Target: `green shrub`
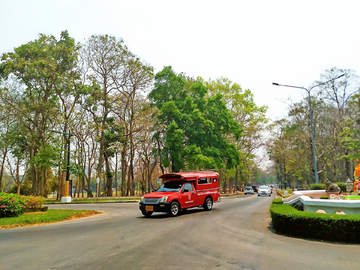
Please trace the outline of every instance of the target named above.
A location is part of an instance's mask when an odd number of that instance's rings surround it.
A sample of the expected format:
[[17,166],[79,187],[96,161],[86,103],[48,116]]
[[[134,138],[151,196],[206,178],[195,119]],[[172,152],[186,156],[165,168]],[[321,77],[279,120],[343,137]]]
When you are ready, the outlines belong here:
[[336,183],[339,187],[342,193],[343,192],[348,192],[346,191],[346,187],[345,183],[341,182],[336,182],[335,185]]
[[270,209],[272,220],[272,224],[277,233],[301,238],[305,238],[329,241],[352,243],[360,243],[360,235],[358,232],[358,228],[360,228],[360,215],[347,215],[325,214],[320,214],[311,212],[299,211],[292,207],[286,204],[272,204]]
[[326,188],[325,184],[319,183],[321,184],[311,184],[310,187],[311,190],[325,190]]
[[19,215],[24,213],[24,210],[26,205],[25,198],[12,193],[0,193],[0,218],[7,217],[15,217]]
[[273,199],[272,202],[272,204],[282,204],[283,203],[282,198],[276,198],[278,199]]
[[320,199],[328,199],[328,196],[321,196]]
[[29,196],[25,198],[26,206],[27,209],[38,209],[42,208],[43,203],[44,203],[45,198],[40,196],[34,197],[36,196]]

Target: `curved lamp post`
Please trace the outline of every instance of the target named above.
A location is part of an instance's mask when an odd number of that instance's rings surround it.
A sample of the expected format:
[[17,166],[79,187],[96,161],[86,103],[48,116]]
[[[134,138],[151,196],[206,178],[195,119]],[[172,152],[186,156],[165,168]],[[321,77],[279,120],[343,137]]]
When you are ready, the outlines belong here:
[[311,97],[310,93],[312,89],[318,86],[323,85],[327,83],[335,80],[340,78],[344,76],[346,74],[343,74],[335,78],[329,80],[325,82],[320,83],[316,85],[315,85],[308,89],[304,87],[293,86],[289,85],[284,85],[276,83],[273,83],[273,85],[278,86],[288,87],[292,88],[296,88],[305,90],[308,94],[310,117],[311,133],[312,141],[313,158],[314,164],[314,169],[315,179],[315,183],[318,184],[318,176],[317,169],[316,156],[315,147],[314,136],[313,119],[311,103]]

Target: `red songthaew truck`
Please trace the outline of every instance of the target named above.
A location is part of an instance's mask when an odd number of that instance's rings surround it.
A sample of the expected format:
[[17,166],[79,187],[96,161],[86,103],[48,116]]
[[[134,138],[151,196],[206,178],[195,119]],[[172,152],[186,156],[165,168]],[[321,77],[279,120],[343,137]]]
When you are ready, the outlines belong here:
[[218,201],[220,197],[219,186],[218,173],[211,171],[212,172],[204,171],[199,172],[170,173],[161,175],[160,177],[163,183],[161,187],[154,192],[143,196],[139,204],[139,208],[145,217],[150,217],[153,212],[166,212],[170,216],[177,216],[181,210],[183,210],[194,207],[202,207],[209,212],[213,207],[213,202]]

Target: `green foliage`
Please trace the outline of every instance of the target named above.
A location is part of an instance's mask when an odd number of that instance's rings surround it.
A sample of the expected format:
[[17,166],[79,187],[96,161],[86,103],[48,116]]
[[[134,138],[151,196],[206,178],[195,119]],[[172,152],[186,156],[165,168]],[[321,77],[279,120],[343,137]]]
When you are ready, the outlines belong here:
[[[21,184],[20,189],[20,195],[28,196],[32,194],[32,188],[31,181],[28,180],[27,182],[26,180]],[[17,193],[17,184],[13,185],[9,192],[12,193]]]
[[195,80],[187,78],[182,74],[176,74],[169,65],[156,74],[154,88],[149,95],[152,105],[158,107],[158,119],[157,128],[162,135],[156,134],[157,138],[162,139],[163,148],[160,154],[162,164],[167,167],[171,165],[174,172],[179,171],[186,167],[190,169],[207,168],[222,168],[226,165],[229,169],[240,163],[239,153],[234,145],[228,142],[227,138],[232,137],[236,139],[240,138],[241,130],[238,124],[233,118],[222,99],[220,94],[213,96],[206,97],[208,89],[201,79]]
[[26,204],[25,198],[12,193],[0,193],[0,218],[9,217],[14,217],[24,213],[24,211]]
[[106,171],[105,173],[106,177],[113,177],[114,175],[114,173],[110,171]]
[[124,127],[117,123],[113,117],[109,117],[105,119],[106,123],[104,137],[105,140],[104,145],[104,157],[107,158],[113,157],[116,151],[115,144],[115,143],[119,142],[121,143],[125,143],[124,129],[126,129]]
[[317,213],[300,211],[286,204],[271,204],[270,211],[272,219],[272,225],[276,232],[282,234],[295,237],[314,239],[327,241],[331,241],[351,243],[360,243],[360,234],[357,232],[360,225],[360,215],[347,215],[325,214],[319,214]]
[[328,196],[321,196],[320,199],[328,199]]
[[326,190],[326,188],[325,184],[320,183],[318,184],[311,184],[310,187],[311,190]]
[[228,141],[236,145],[236,149],[240,154],[240,159],[238,165],[236,167],[237,171],[236,175],[240,176],[242,181],[248,182],[248,180],[258,183],[265,183],[258,172],[259,171],[256,160],[256,152],[259,146],[263,144],[262,137],[264,130],[268,129],[268,120],[266,117],[267,106],[257,106],[254,100],[254,95],[249,89],[243,90],[240,85],[222,77],[215,80],[210,80],[204,83],[210,89],[207,93],[207,97],[214,97],[220,95],[222,100],[226,105],[235,121],[238,123],[242,132],[241,137],[237,137],[235,140],[229,136]]
[[335,185],[336,183],[339,187],[342,193],[343,192],[347,192],[346,189],[346,184],[342,182],[335,182]]
[[57,165],[58,161],[61,159],[61,155],[58,149],[52,145],[51,145],[47,143],[43,145],[43,146],[34,157],[32,161],[34,165],[35,163],[36,167],[44,167],[48,169],[55,165]]
[[273,199],[272,202],[272,204],[283,204],[282,198],[276,198],[278,199]]
[[[76,70],[77,60],[77,51],[79,47],[75,45],[75,41],[69,35],[67,31],[63,31],[58,41],[54,36],[41,34],[38,39],[31,41],[16,48],[11,52],[2,54],[1,61],[0,75],[7,83],[0,85],[1,95],[1,102],[7,112],[12,116],[12,120],[19,134],[11,132],[13,138],[9,143],[13,149],[12,154],[19,159],[26,160],[30,163],[31,179],[34,184],[34,193],[39,194],[45,192],[44,179],[39,179],[37,172],[43,171],[60,163],[61,156],[55,146],[53,135],[49,135],[49,131],[54,125],[69,120],[69,115],[64,115],[61,111],[61,104],[65,103],[71,113],[73,111],[67,101],[71,99],[76,100],[76,92],[81,84],[79,74]],[[11,85],[11,87],[2,87],[5,85]]]
[[[311,184],[310,187],[311,190],[326,190],[326,185],[322,183],[318,183],[320,184]],[[342,192],[346,192],[346,187],[345,183],[341,182],[336,182],[335,185],[336,183],[339,187],[341,191]]]
[[29,209],[40,209],[43,205],[45,198],[41,196],[27,196],[25,199],[26,204],[26,208]]

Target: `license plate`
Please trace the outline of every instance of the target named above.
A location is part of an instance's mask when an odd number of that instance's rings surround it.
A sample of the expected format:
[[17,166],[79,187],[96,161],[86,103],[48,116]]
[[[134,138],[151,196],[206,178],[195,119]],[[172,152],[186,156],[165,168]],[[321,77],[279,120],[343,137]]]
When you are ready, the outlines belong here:
[[145,209],[147,211],[153,211],[153,206],[146,206]]

